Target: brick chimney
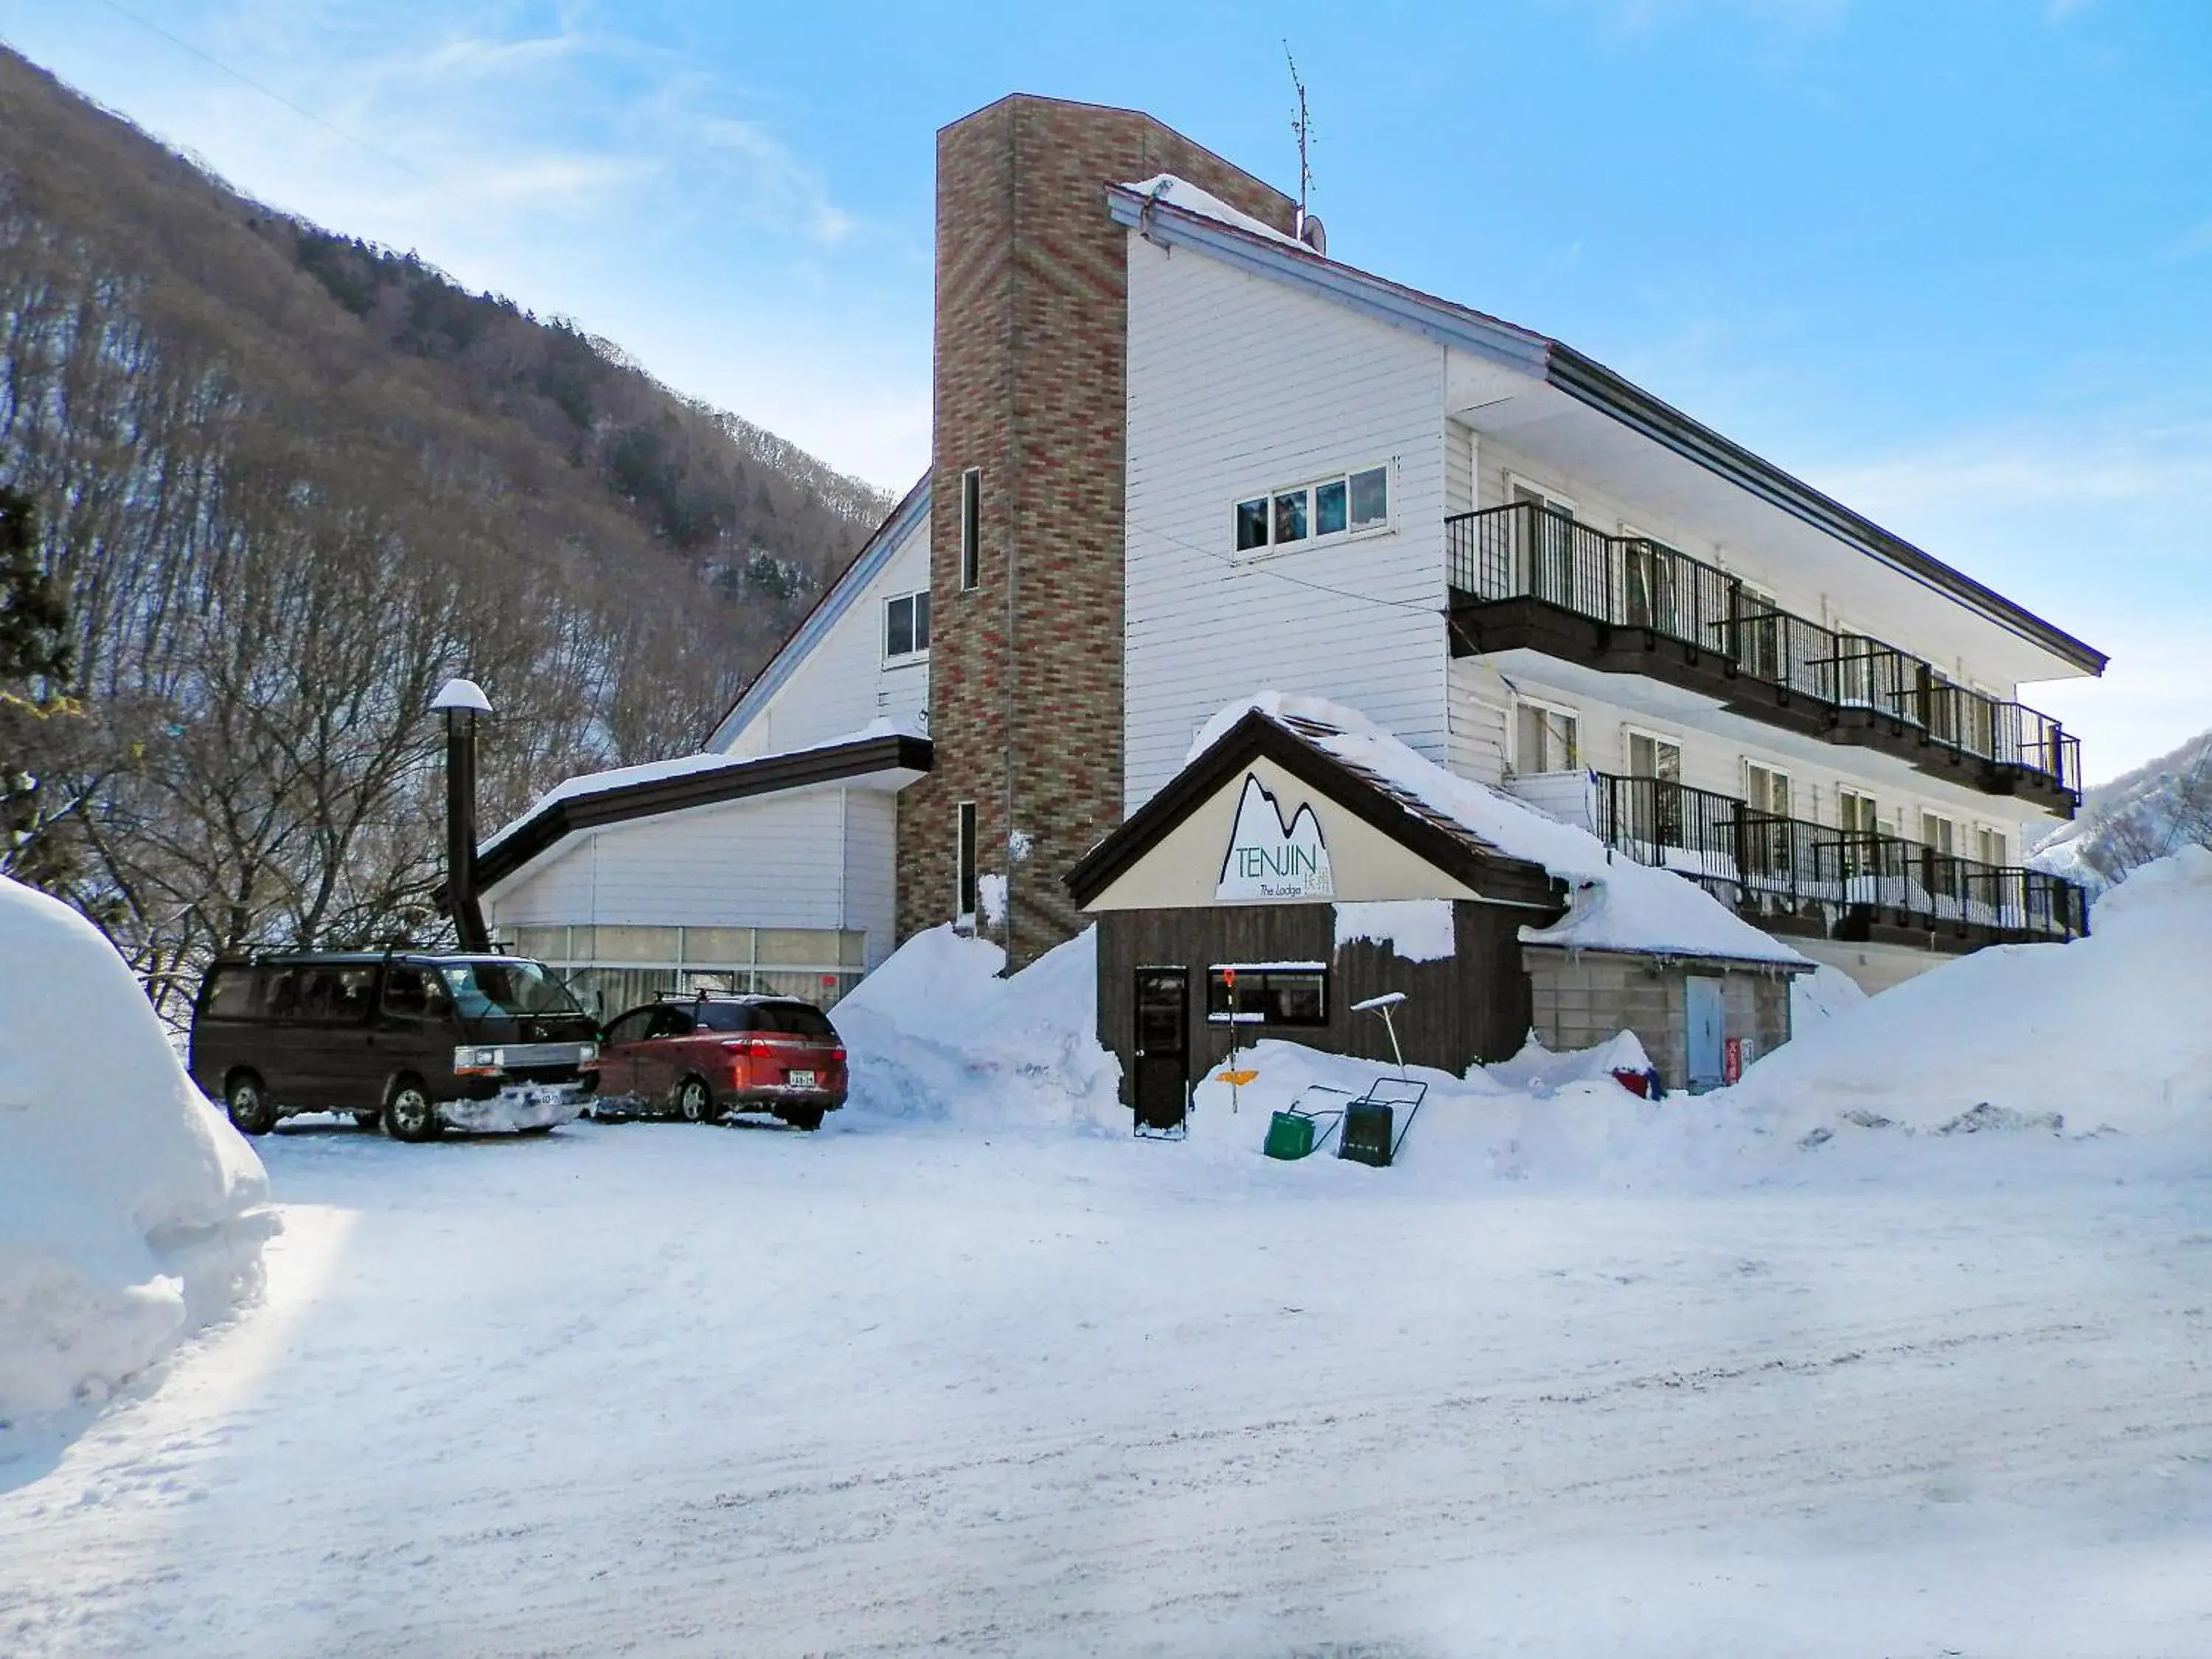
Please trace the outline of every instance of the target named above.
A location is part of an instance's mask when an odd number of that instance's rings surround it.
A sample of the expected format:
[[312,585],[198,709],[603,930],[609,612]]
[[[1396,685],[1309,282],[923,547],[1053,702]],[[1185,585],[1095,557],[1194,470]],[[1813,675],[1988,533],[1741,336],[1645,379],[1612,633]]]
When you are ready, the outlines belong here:
[[[1127,233],[1106,216],[1104,187],[1171,172],[1288,234],[1296,203],[1143,113],[1016,94],[947,126],[938,134],[930,674],[934,771],[898,796],[898,925],[900,938],[954,917],[960,803],[975,804],[978,874],[1006,880],[1012,936],[984,917],[980,930],[1007,942],[1012,966],[1024,965],[1081,928],[1060,878],[1074,860],[1120,822],[1122,787]],[[963,474],[979,471],[975,584],[962,585]]]

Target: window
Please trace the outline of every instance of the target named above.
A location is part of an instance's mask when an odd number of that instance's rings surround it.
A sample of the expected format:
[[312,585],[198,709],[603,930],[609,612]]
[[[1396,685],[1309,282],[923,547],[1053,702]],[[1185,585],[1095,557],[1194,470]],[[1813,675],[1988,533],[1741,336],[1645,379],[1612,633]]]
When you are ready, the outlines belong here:
[[234,1018],[248,1017],[252,1011],[252,969],[246,968],[216,969],[210,976],[203,1000],[204,1017],[214,1018]]
[[1745,765],[1747,803],[1753,812],[1785,819],[1791,816],[1791,799],[1790,780],[1786,774],[1756,763],[1747,762]]
[[1923,811],[1920,817],[1922,844],[1932,851],[1947,855],[1955,854],[1958,849],[1958,827],[1955,821],[1938,814]]
[[1218,964],[1208,969],[1207,1018],[1209,1022],[1316,1027],[1328,1024],[1327,967],[1320,963],[1251,965]]
[[1575,595],[1574,503],[1516,477],[1509,477],[1510,502],[1536,510],[1512,515],[1516,538],[1522,543],[1519,560],[1531,595],[1556,603],[1571,604]]
[[634,1011],[617,1018],[606,1028],[605,1042],[609,1048],[643,1040],[653,1020],[655,1011],[648,1008]]
[[1577,716],[1571,712],[1524,701],[1518,705],[1516,729],[1516,771],[1522,775],[1575,770],[1580,764]]
[[1783,665],[1783,622],[1775,596],[1747,584],[1739,584],[1737,592],[1737,629],[1734,647],[1740,665],[1754,677],[1780,684],[1784,678]]
[[2008,854],[2006,837],[2002,830],[1985,826],[1978,827],[1976,833],[1976,855],[1979,861],[1989,866],[2002,867],[2007,866]]
[[1632,732],[1627,734],[1627,753],[1631,775],[1678,784],[1680,778],[1680,749],[1678,742],[1648,733]]
[[964,591],[975,589],[979,584],[980,544],[980,489],[981,473],[979,468],[969,468],[963,473],[960,501],[959,543],[960,562],[960,587]]
[[977,909],[978,882],[976,864],[977,850],[977,825],[976,805],[972,802],[961,802],[957,807],[956,865],[956,916],[964,919],[973,918]]
[[917,659],[927,653],[929,645],[929,592],[924,590],[889,599],[885,602],[884,644],[884,653],[886,663],[900,663]]
[[396,1018],[420,1018],[443,1012],[446,998],[442,981],[435,975],[418,966],[398,964],[387,968],[382,995],[382,1012]]
[[1390,468],[1386,465],[1341,474],[1238,501],[1234,507],[1235,547],[1241,555],[1300,543],[1376,532],[1389,528]]
[[357,1023],[367,1016],[377,970],[374,965],[320,966],[305,970],[301,981],[299,1016],[308,1019],[336,1023]]
[[1659,847],[1685,846],[1683,801],[1680,787],[1680,748],[1677,742],[1653,734],[1630,731],[1626,744],[1631,778],[1641,781],[1628,787],[1628,805],[1631,832],[1638,841]]
[[1841,874],[1847,878],[1870,872],[1877,854],[1874,839],[1879,833],[1875,801],[1872,796],[1844,786],[1838,790],[1838,811],[1842,844],[1839,858]]

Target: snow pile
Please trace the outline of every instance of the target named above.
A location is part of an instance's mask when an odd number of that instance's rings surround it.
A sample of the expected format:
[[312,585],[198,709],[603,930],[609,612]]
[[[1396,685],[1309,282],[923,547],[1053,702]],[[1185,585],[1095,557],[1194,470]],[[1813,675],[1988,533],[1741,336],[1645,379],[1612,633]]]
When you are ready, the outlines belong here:
[[[1780,1149],[1724,1104],[1724,1093],[1649,1103],[1624,1088],[1611,1074],[1614,1068],[1640,1070],[1648,1062],[1633,1034],[1623,1033],[1591,1049],[1555,1055],[1532,1043],[1510,1061],[1471,1068],[1464,1077],[1418,1066],[1406,1067],[1405,1077],[1429,1085],[1416,1113],[1394,1103],[1394,1134],[1401,1137],[1388,1180],[1395,1190],[1457,1190],[1498,1182],[1622,1190],[1741,1184],[1765,1174]],[[1380,1080],[1386,1093],[1399,1088],[1400,1072],[1392,1061],[1330,1054],[1268,1037],[1237,1051],[1235,1070],[1253,1079],[1232,1090],[1217,1061],[1194,1089],[1188,1151],[1214,1162],[1272,1168],[1271,1182],[1376,1180],[1376,1170],[1337,1157],[1338,1113]],[[1294,1108],[1313,1115],[1320,1126],[1316,1155],[1295,1163],[1274,1164],[1260,1157],[1272,1113]]]
[[1005,959],[1001,948],[943,926],[915,936],[834,1007],[833,1018],[850,1054],[848,1108],[860,1112],[982,1125],[1020,1123],[1127,1131],[1127,1110],[1118,1103],[1119,1062],[1095,1040],[1097,956],[1095,928],[1054,949],[1011,978],[998,977]]
[[276,1229],[260,1160],[191,1084],[137,981],[107,941],[80,915],[52,898],[0,878],[0,1423],[101,1400],[198,1328],[225,1315],[259,1289],[261,1245]]
[[1794,977],[1790,989],[1791,1031],[1794,1040],[1838,1016],[1846,1013],[1867,1000],[1867,993],[1842,969],[1823,963],[1813,975]]
[[1339,946],[1363,939],[1391,950],[1401,959],[1416,963],[1451,958],[1455,949],[1453,908],[1449,900],[1417,899],[1336,903],[1334,907],[1334,944]]
[[1222,709],[1201,727],[1185,762],[1196,759],[1254,708],[1286,726],[1320,750],[1373,775],[1509,856],[1533,861],[1570,885],[1569,912],[1550,928],[1522,928],[1525,942],[1571,948],[1676,954],[1810,966],[1799,952],[1741,919],[1694,883],[1670,872],[1616,856],[1596,836],[1428,761],[1358,712],[1320,698],[1265,691]]
[[1121,189],[1217,222],[1300,252],[1311,252],[1311,249],[1262,221],[1244,213],[1200,187],[1170,173],[1160,173],[1141,182],[1124,183]]
[[1920,1131],[2028,1126],[2062,1114],[2069,1133],[2110,1126],[2130,1133],[2212,1127],[2212,850],[2193,847],[2137,870],[2099,904],[2092,936],[2070,943],[1987,947],[1892,988],[1756,1061],[1731,1095],[1747,1115],[1802,1121],[1817,1128],[1887,1121]]

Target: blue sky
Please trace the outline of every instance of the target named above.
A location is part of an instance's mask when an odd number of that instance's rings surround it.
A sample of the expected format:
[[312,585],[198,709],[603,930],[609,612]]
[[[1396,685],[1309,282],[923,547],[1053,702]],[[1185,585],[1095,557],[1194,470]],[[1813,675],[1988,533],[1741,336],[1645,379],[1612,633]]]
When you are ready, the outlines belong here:
[[2212,723],[2212,5],[2192,0],[1488,0],[1486,4],[923,6],[509,0],[0,0],[0,39],[266,201],[400,248],[615,341],[672,386],[737,410],[884,486],[902,489],[927,463],[933,130],[1013,88],[1140,106],[1274,181],[1296,182],[1282,39],[1297,53],[1318,126],[1315,199],[1337,256],[1560,337],[2114,654],[2104,683],[2039,686],[2027,696],[2083,733],[2090,776],[2110,776]]

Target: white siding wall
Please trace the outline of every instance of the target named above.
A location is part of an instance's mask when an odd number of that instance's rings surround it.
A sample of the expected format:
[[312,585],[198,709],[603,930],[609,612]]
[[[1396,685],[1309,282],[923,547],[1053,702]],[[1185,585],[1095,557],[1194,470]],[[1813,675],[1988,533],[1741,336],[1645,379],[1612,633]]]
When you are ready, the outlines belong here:
[[1494,787],[1503,781],[1510,763],[1508,725],[1511,716],[1512,694],[1495,669],[1476,658],[1452,659],[1449,668],[1450,743],[1449,767],[1461,775]]
[[[1408,333],[1225,265],[1188,247],[1170,255],[1130,234],[1126,675],[1126,808],[1133,811],[1179,769],[1196,727],[1224,704],[1263,688],[1328,696],[1361,710],[1437,761],[1448,758],[1442,521],[1445,506],[1443,349]],[[1233,502],[1269,489],[1395,457],[1394,534],[1233,565]]]
[[726,752],[745,757],[776,753],[820,743],[855,731],[880,716],[906,722],[927,707],[928,669],[927,659],[890,668],[883,661],[884,604],[890,598],[929,586],[929,543],[926,519],[900,546],[762,710],[728,741]]
[[865,966],[872,971],[892,953],[896,925],[896,794],[879,790],[853,790],[847,793],[844,830],[845,927],[866,929]]
[[[832,928],[872,924],[847,923],[847,796],[871,793],[827,787],[704,807],[611,827],[580,839],[574,850],[501,889],[487,901],[487,917],[497,928],[560,924]],[[881,881],[889,884],[888,845]]]

